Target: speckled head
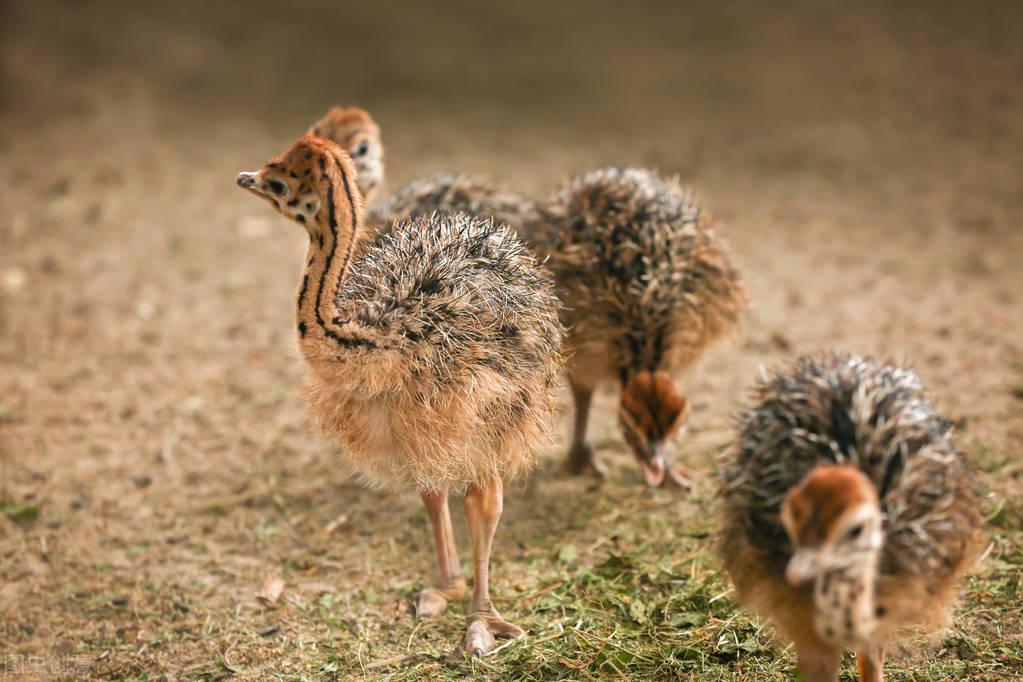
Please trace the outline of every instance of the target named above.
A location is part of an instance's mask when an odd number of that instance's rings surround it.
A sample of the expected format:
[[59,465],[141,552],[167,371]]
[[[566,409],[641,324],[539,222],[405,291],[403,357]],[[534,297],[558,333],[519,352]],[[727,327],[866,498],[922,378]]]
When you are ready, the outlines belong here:
[[362,202],[354,182],[355,172],[345,151],[332,141],[312,136],[303,136],[284,153],[272,159],[260,171],[239,173],[236,183],[241,187],[266,200],[285,216],[304,225],[309,233],[313,235],[352,218]]
[[641,371],[631,376],[622,390],[619,407],[619,416],[625,439],[642,468],[645,480],[652,487],[660,486],[667,480],[678,483],[680,482],[673,472],[670,451],[673,439],[682,434],[688,413],[688,404],[679,387],[667,373],[659,371]]
[[310,127],[308,134],[328,139],[338,144],[348,153],[356,168],[359,188],[367,201],[383,182],[384,176],[384,154],[379,127],[366,110],[356,107],[343,108],[334,106],[323,117]]
[[793,553],[786,570],[786,577],[792,584],[800,584],[830,571],[847,569],[866,562],[874,561],[883,541],[881,512],[876,490],[872,482],[857,467],[846,465],[823,465],[814,468],[801,482],[789,491],[782,506],[781,519],[793,546]]

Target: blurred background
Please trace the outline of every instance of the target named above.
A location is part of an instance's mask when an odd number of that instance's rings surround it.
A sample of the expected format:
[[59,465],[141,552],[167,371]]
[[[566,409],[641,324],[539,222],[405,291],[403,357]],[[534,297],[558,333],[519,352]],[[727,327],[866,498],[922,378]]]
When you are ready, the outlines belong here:
[[[458,618],[414,632],[405,598],[432,569],[418,499],[367,493],[337,477],[330,452],[305,422],[291,318],[304,245],[299,231],[234,186],[234,177],[283,150],[332,104],[360,105],[383,127],[390,190],[412,178],[449,170],[482,175],[540,197],[572,173],[610,164],[650,165],[691,185],[719,223],[748,279],[754,304],[742,332],[686,379],[694,410],[681,458],[705,477],[690,500],[646,494],[617,437],[610,398],[603,397],[595,435],[618,472],[602,490],[560,476],[561,443],[551,448],[530,488],[512,497],[499,546],[497,593],[520,595],[506,606],[535,634],[551,623],[527,598],[553,575],[568,577],[545,600],[572,590],[572,566],[603,562],[612,535],[644,563],[687,553],[710,589],[722,590],[707,544],[714,458],[729,441],[729,419],[759,367],[829,346],[891,356],[916,366],[994,488],[997,563],[973,589],[965,628],[975,645],[975,669],[949,647],[924,655],[937,674],[996,679],[1002,642],[1018,648],[1020,627],[998,630],[1018,600],[1020,555],[1019,450],[1023,442],[1023,182],[1023,4],[1016,2],[558,2],[71,2],[0,2],[0,505],[0,673],[36,657],[96,676],[137,677],[175,671],[189,677],[324,672],[373,677],[349,656],[331,660],[329,651],[359,651],[359,662],[405,655],[395,666],[411,676],[449,669],[421,649],[456,641]],[[729,620],[767,668],[791,663],[750,620]],[[531,652],[524,669],[493,668],[493,675],[557,676],[559,655]],[[252,597],[269,574],[283,576],[293,597],[270,610]],[[717,629],[690,645],[719,662],[724,680],[733,666]],[[679,676],[694,663],[649,654]],[[595,657],[584,670],[609,673]]]

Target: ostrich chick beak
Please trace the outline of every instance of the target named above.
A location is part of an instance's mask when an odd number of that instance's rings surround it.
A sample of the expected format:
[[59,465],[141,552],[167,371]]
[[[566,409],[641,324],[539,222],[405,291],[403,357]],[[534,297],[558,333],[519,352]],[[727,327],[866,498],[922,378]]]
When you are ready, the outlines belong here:
[[258,177],[258,173],[254,172],[241,172],[237,177],[237,183],[239,187],[246,189],[252,189],[256,184]]
[[659,452],[648,460],[641,462],[641,466],[644,478],[649,487],[659,487],[664,481],[666,477],[667,467],[667,462],[665,456]]
[[671,487],[687,490],[691,489],[691,480],[676,466],[670,453],[667,445],[662,443],[654,447],[653,456],[648,460],[640,461],[645,481],[649,487]]
[[796,586],[803,584],[817,577],[821,570],[821,559],[819,551],[805,548],[796,550],[786,567],[786,578],[791,585]]

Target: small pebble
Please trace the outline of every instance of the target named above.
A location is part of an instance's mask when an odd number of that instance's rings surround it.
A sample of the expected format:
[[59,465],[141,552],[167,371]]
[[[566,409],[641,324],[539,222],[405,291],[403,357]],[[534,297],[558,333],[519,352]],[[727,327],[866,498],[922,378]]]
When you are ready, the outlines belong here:
[[203,401],[200,395],[193,395],[181,402],[181,407],[185,412],[197,413],[202,409]]
[[152,318],[155,313],[155,305],[151,302],[147,301],[143,301],[138,303],[136,311],[139,317],[144,320],[148,320]]
[[0,285],[9,292],[14,293],[22,290],[27,282],[27,275],[24,270],[16,267],[11,267],[0,272]]

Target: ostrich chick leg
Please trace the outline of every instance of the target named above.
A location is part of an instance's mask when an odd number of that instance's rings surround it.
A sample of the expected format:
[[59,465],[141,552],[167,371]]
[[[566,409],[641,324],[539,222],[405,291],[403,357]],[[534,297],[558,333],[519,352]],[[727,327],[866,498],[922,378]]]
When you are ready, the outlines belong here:
[[858,669],[861,682],[883,682],[883,664],[885,656],[885,651],[884,646],[873,646],[862,648],[857,651],[857,657]]
[[838,682],[841,659],[841,650],[824,647],[817,645],[811,645],[800,648],[797,641],[797,664],[806,682]]
[[566,463],[566,468],[569,473],[577,475],[587,473],[594,475],[600,479],[606,478],[607,472],[606,467],[598,461],[593,450],[586,437],[593,392],[593,387],[581,385],[575,381],[570,381],[575,407],[575,414],[572,441]]
[[421,494],[432,528],[439,570],[439,578],[436,587],[425,587],[420,591],[416,611],[420,619],[434,618],[442,614],[449,600],[458,600],[464,597],[467,590],[466,582],[461,573],[448,504],[448,491],[426,492]]
[[481,656],[493,649],[496,637],[518,637],[524,634],[523,630],[503,619],[491,602],[489,591],[489,565],[493,539],[503,508],[503,484],[499,479],[480,486],[471,486],[466,493],[464,505],[475,557],[473,592],[468,626],[465,638],[465,648],[468,653]]

